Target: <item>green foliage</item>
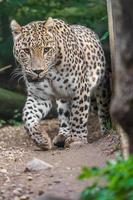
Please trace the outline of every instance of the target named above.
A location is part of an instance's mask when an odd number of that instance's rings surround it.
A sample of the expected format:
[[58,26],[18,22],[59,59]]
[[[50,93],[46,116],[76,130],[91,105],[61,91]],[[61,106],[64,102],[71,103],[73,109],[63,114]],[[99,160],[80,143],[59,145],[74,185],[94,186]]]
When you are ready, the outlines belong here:
[[8,124],[14,126],[20,126],[18,125],[22,124],[22,117],[20,112],[18,112],[20,111],[16,109],[15,111],[14,109],[14,114],[12,118],[8,120],[6,120],[0,119],[0,128],[1,128],[6,125]]
[[0,119],[0,128],[4,126],[6,123],[6,121],[2,119]]
[[[95,30],[102,37],[103,33],[107,32],[107,21],[106,0],[50,0],[1,0],[0,3],[0,65],[13,63],[12,46],[12,41],[10,29],[10,22],[12,19],[16,19],[19,23],[24,25],[25,24],[31,21],[36,20],[44,20],[49,16],[62,19],[69,23],[74,24],[80,24],[85,25]],[[106,35],[101,39],[106,39]]]
[[[14,110],[19,110],[20,113],[22,113],[22,109],[26,100],[26,97],[25,96],[20,94],[16,92],[14,92],[1,88],[0,89],[0,115],[2,119],[13,119],[15,115],[15,118],[17,113],[13,113],[17,111]],[[18,116],[17,117],[18,119]]]
[[93,178],[93,183],[92,185],[87,187],[81,194],[81,199],[84,200],[90,200],[88,199],[95,200],[133,200],[133,157],[131,157],[127,160],[123,160],[122,158],[118,158],[117,160],[107,162],[106,166],[102,168],[92,167],[93,168],[84,167],[79,177],[80,180],[89,179],[89,178]]
[[101,41],[105,41],[109,36],[109,32],[107,30],[107,33],[106,31],[100,39]]
[[21,120],[22,116],[20,115],[22,115],[18,109],[16,109],[15,111],[14,109],[14,114],[12,119],[8,120],[7,123],[10,123],[8,124],[15,126],[19,126],[22,122],[22,118]]

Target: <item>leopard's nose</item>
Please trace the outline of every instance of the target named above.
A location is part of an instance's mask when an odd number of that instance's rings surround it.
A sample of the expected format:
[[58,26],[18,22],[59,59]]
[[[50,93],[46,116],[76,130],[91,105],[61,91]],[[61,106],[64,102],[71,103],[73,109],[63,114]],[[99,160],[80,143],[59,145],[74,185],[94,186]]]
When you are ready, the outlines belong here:
[[37,70],[33,70],[33,72],[39,75],[42,71],[43,73],[43,70],[41,69],[35,69]]

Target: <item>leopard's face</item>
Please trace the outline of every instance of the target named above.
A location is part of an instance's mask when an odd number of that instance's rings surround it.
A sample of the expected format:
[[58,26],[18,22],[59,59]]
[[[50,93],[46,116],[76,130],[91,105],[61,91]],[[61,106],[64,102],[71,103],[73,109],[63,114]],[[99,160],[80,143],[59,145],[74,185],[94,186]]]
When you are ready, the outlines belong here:
[[42,80],[45,76],[51,69],[55,64],[57,51],[56,42],[52,33],[53,21],[50,17],[46,22],[33,22],[25,26],[21,26],[15,21],[11,21],[11,26],[13,34],[14,42],[14,48],[13,48],[15,59],[19,62],[22,67],[22,71],[29,81]]

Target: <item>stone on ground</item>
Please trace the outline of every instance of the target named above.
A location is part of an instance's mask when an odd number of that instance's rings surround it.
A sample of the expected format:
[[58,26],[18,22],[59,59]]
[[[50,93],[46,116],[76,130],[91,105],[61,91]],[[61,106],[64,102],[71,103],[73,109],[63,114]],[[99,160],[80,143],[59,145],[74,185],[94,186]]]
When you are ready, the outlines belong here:
[[26,164],[25,172],[30,171],[36,171],[45,170],[53,168],[53,166],[46,162],[36,158],[34,158]]

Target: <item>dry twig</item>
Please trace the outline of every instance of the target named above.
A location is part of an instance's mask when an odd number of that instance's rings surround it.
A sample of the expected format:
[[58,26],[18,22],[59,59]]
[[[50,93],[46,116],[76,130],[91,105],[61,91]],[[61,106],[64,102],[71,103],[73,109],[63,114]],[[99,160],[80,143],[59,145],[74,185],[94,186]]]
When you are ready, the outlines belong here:
[[4,67],[0,69],[0,73],[12,67],[12,65],[6,65],[8,66],[4,66]]

